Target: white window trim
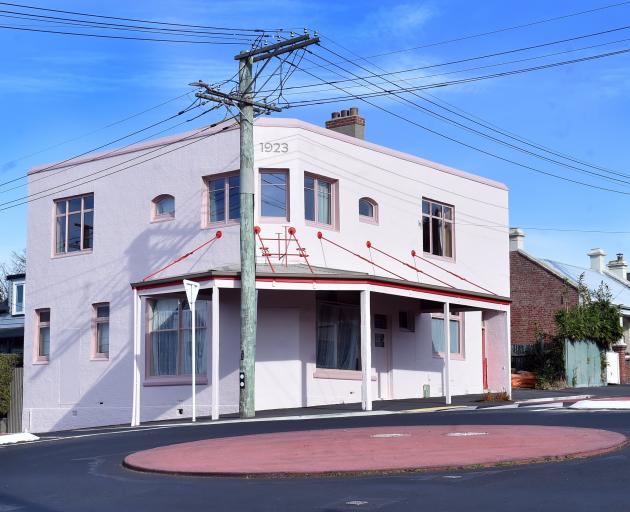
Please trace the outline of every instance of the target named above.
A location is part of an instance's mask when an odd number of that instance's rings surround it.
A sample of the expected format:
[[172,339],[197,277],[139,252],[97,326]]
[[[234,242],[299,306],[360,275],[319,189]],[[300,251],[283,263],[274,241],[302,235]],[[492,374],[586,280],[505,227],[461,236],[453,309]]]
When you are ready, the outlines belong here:
[[[309,177],[314,180],[314,220],[306,219],[306,204],[304,204],[304,218],[306,225],[326,229],[338,230],[338,180],[331,178],[308,172],[304,172],[304,178]],[[331,186],[330,198],[331,208],[331,224],[322,223],[318,221],[317,185],[318,181],[329,183]],[[303,179],[302,188],[302,194],[304,195],[305,184]]]
[[[12,282],[11,299],[11,314],[15,316],[18,315],[24,315],[25,313],[26,302],[25,299],[25,280],[21,280]],[[23,300],[22,301],[22,307],[21,311],[17,311],[16,306],[17,306],[16,299],[15,300],[17,290],[16,290],[18,286],[22,286],[23,290],[22,293]]]
[[[83,249],[84,241],[84,216],[86,212],[92,212],[93,216],[93,223],[95,218],[94,195],[92,191],[87,193],[56,199],[53,202],[53,234],[52,238],[53,244],[53,257],[58,258],[84,254],[88,254],[93,252],[94,242],[94,224],[92,227],[92,248]],[[70,215],[69,208],[69,200],[81,198],[81,230],[80,243],[81,249],[77,251],[68,251],[68,241],[69,237],[68,224]],[[57,217],[65,217],[65,238],[64,251],[60,252],[57,251]],[[84,198],[91,195],[93,199],[93,205],[91,209],[84,209]],[[64,214],[58,214],[57,209],[57,203],[66,202],[66,210]]]
[[[456,246],[455,225],[456,227],[455,218],[455,206],[444,202],[425,197],[423,197],[422,202],[426,201],[432,204],[436,204],[445,207],[451,208],[452,212],[452,220],[446,220],[442,218],[443,222],[447,222],[451,224],[452,244],[452,256],[436,255],[430,251],[428,252],[424,251],[424,240],[423,242],[424,233],[422,233],[422,250],[424,256],[436,259],[440,259],[445,261],[454,262],[456,259]],[[420,223],[421,229],[424,229],[423,222],[424,217],[428,217],[430,220],[429,225],[431,225],[431,219],[434,218],[432,214],[427,215],[422,212],[422,204],[421,202],[421,219]],[[433,239],[431,231],[430,233],[430,244],[432,249],[433,243]]]
[[[455,314],[451,313],[450,320],[454,320],[459,322],[459,344],[460,350],[456,353],[450,352],[450,360],[465,360],[465,334],[464,317],[463,313]],[[431,339],[431,346],[433,357],[444,359],[445,352],[435,352],[433,349],[433,343]],[[436,319],[444,320],[444,315],[441,313],[433,313],[431,316],[431,320]]]
[[[51,312],[50,308],[42,308],[35,311],[36,317],[36,323],[37,327],[35,333],[35,343],[34,350],[35,348],[34,361],[35,364],[48,364],[50,357],[50,341],[52,341],[52,334],[50,330],[51,326],[50,319],[46,322],[40,321],[41,313],[48,311],[50,318]],[[48,355],[42,355],[40,352],[40,333],[42,327],[48,327],[50,336],[48,349],[49,351]]]
[[106,321],[103,317],[98,317],[98,308],[104,306],[110,307],[110,302],[100,302],[92,305],[92,331],[93,335],[92,346],[92,355],[91,360],[109,360],[109,352],[99,352],[98,348],[98,325],[104,323],[110,324],[110,334],[111,332],[111,326],[110,322],[111,314],[111,309]]
[[[260,218],[266,222],[290,222],[290,174],[288,169],[277,169],[265,168],[259,170],[260,203]],[[285,199],[285,204],[286,216],[267,216],[263,215],[263,174],[285,174],[286,178]]]
[[169,213],[158,214],[157,211],[158,204],[162,199],[172,198],[175,206],[175,197],[170,194],[161,194],[152,199],[151,214],[151,222],[160,222],[174,220],[176,212],[176,205],[173,212]]
[[[361,197],[358,202],[359,210],[359,220],[366,223],[379,225],[379,212],[378,203],[370,197]],[[360,205],[361,201],[366,201],[370,203],[373,209],[373,216],[365,215],[360,214]]]
[[[236,176],[240,177],[240,171],[232,171],[214,175],[208,175],[203,178],[204,186],[205,209],[204,216],[205,220],[203,225],[207,228],[212,228],[220,226],[240,225],[240,192],[239,195],[239,218],[235,219],[230,219],[229,216],[230,205],[229,200],[229,178]],[[210,218],[211,205],[210,192],[210,182],[220,179],[225,180],[224,190],[225,198],[225,205],[224,220],[220,221],[211,221]],[[240,179],[239,181],[239,193],[240,191]]]

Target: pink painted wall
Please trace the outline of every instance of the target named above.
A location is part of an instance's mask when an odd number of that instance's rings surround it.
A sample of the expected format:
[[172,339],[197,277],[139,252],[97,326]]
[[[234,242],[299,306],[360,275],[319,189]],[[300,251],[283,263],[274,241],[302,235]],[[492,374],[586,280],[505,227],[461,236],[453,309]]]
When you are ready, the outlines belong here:
[[[29,204],[27,246],[29,256],[27,290],[29,301],[26,313],[24,425],[36,431],[128,422],[131,416],[132,356],[132,293],[129,285],[209,239],[217,229],[204,229],[202,209],[205,195],[204,176],[238,170],[238,131],[229,130],[162,157],[83,185],[81,178],[122,163],[151,150],[145,149],[70,167],[30,175],[29,195],[58,185],[58,193]],[[291,221],[283,223],[258,222],[268,237],[286,225],[296,226],[298,239],[306,247],[313,265],[373,273],[373,267],[316,239],[317,228],[305,224],[303,210],[303,172],[311,172],[339,180],[339,230],[324,230],[325,236],[367,256],[366,239],[406,260],[411,249],[421,250],[420,201],[423,196],[455,205],[456,225],[456,260],[439,263],[503,295],[509,294],[508,241],[500,232],[470,225],[482,223],[507,224],[507,191],[501,186],[446,169],[436,170],[409,158],[296,121],[278,119],[261,121],[255,129],[256,167],[290,169]],[[307,297],[302,304],[273,306],[261,321],[261,357],[278,357],[278,348],[271,343],[284,319],[286,336],[292,340],[299,332],[299,347],[292,347],[286,366],[259,369],[265,386],[273,387],[277,370],[297,379],[298,371],[292,361],[314,362],[314,308]],[[94,192],[95,210],[94,251],[88,254],[53,257],[53,199]],[[230,412],[237,401],[238,323],[237,292],[224,292],[221,317],[222,343],[222,403],[226,403],[222,412]],[[238,225],[222,227],[223,239],[168,270],[162,276],[204,271],[238,263]],[[178,417],[179,408],[189,411],[189,392],[185,386],[143,387],[142,420]],[[360,400],[360,382],[300,378],[300,392],[306,389],[309,404]],[[110,302],[110,358],[106,361],[91,361],[91,304]],[[50,363],[34,365],[35,309],[51,308],[51,336]],[[176,198],[176,215],[173,221],[151,223],[151,199],[166,192]],[[358,199],[367,195],[379,204],[379,225],[358,221]],[[293,388],[275,399],[259,396],[260,406],[268,408],[295,403],[300,394]],[[288,153],[260,153],[260,141],[287,142]],[[375,261],[414,281],[415,274],[374,254]],[[408,334],[393,337],[392,344],[404,354],[415,343]],[[199,386],[199,404],[209,409],[210,387]],[[405,389],[404,369],[394,371],[394,389]],[[423,360],[423,342],[415,341],[416,360]],[[416,393],[420,381],[417,377],[405,393]],[[432,268],[439,278],[454,279]],[[69,191],[64,183],[77,180]],[[475,388],[475,384],[461,386],[462,390]],[[426,370],[433,375],[438,370],[432,366]],[[423,331],[421,321],[415,337]],[[404,356],[393,361],[403,363]]]

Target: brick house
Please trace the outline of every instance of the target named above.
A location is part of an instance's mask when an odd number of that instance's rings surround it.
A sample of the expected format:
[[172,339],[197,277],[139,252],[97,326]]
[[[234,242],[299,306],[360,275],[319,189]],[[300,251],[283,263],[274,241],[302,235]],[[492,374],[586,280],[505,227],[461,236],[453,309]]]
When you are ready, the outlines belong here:
[[628,381],[630,361],[626,353],[627,346],[630,341],[630,281],[628,281],[627,266],[622,254],[618,254],[616,259],[605,263],[606,252],[596,247],[587,253],[590,259],[590,267],[580,267],[534,256],[524,250],[525,233],[519,228],[510,229],[510,290],[512,302],[511,309],[511,341],[514,355],[519,352],[515,347],[534,344],[540,331],[550,335],[555,335],[555,311],[578,304],[578,282],[581,276],[585,285],[590,289],[597,289],[602,282],[608,287],[621,311],[620,320],[624,329],[623,339],[615,345],[614,350],[620,354],[620,377],[622,384]]

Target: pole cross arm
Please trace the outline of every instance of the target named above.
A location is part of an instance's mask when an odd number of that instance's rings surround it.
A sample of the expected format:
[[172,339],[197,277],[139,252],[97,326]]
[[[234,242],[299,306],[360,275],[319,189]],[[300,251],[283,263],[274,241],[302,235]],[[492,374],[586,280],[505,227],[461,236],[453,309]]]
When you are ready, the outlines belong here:
[[241,98],[235,95],[231,95],[214,90],[207,93],[195,93],[196,97],[234,106],[245,105],[252,106],[265,112],[270,111],[281,112],[282,109],[274,105]]
[[308,40],[310,37],[309,33],[299,36],[289,39],[273,44],[262,47],[254,50],[242,52],[235,56],[233,60],[241,60],[249,58],[259,54],[266,53],[270,51],[275,49],[280,48]]
[[317,44],[321,41],[319,37],[314,37],[316,38],[309,39],[300,43],[292,45],[288,47],[284,47],[277,50],[261,54],[253,58],[253,62],[257,62],[261,60],[264,60],[272,58],[282,54],[288,53],[299,49],[304,48],[313,44]]

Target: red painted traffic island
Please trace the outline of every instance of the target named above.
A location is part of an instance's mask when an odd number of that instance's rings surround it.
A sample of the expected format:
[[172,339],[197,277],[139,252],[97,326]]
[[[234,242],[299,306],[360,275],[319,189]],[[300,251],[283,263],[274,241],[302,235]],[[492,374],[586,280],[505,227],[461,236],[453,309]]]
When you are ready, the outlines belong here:
[[461,426],[430,426],[333,429],[253,435],[214,439],[171,445],[134,453],[125,458],[124,465],[134,470],[175,474],[227,476],[275,476],[408,471],[424,469],[462,468],[475,465],[495,465],[505,463],[527,463],[597,455],[619,448],[627,442],[623,434],[603,430],[566,427],[465,425]]

